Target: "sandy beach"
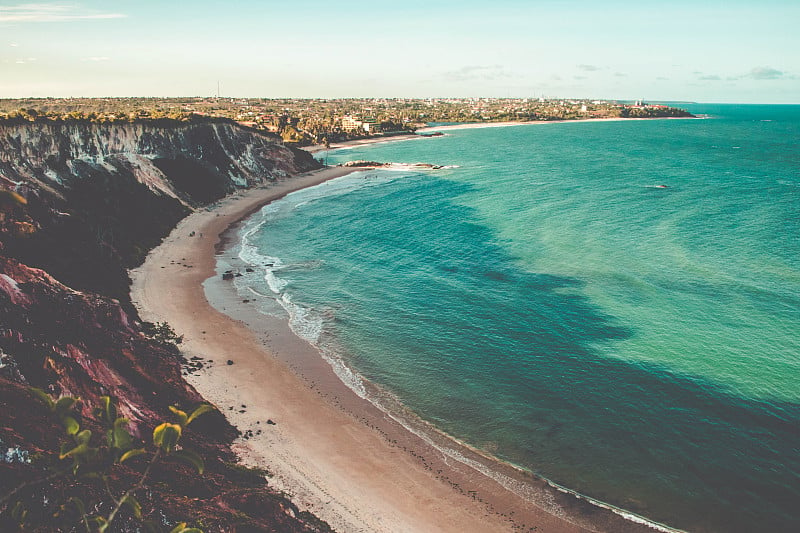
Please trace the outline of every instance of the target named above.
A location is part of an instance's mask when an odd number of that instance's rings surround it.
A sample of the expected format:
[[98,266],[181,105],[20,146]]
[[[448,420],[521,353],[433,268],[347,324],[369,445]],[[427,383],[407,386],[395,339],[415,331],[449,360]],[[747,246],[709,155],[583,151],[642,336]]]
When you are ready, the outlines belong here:
[[358,139],[336,143],[331,143],[329,147],[321,144],[306,147],[303,149],[311,153],[315,153],[362,145],[402,141],[420,138],[425,138],[415,133],[408,133],[410,134],[396,135],[386,137],[380,136]]
[[[442,435],[440,446],[433,430],[414,434],[345,386],[313,347],[293,334],[286,320],[261,315],[214,271],[219,252],[225,254],[225,232],[265,204],[298,189],[320,184],[355,170],[335,167],[283,180],[271,186],[237,193],[184,219],[132,274],[132,298],[144,321],[167,321],[185,340],[181,347],[186,358],[199,357],[207,364],[201,371],[187,375],[187,380],[245,434],[236,444],[236,450],[244,464],[263,467],[272,473],[268,483],[287,492],[301,509],[312,511],[338,531],[412,532],[585,531],[653,531],[649,528],[549,487],[546,483],[465,447],[456,447]],[[232,255],[224,259],[232,263],[237,259]]]
[[628,118],[613,117],[609,118],[591,118],[571,120],[533,121],[521,122],[517,121],[464,123],[436,126],[430,126],[418,129],[414,133],[384,137],[378,136],[358,139],[337,143],[333,143],[328,147],[321,145],[315,145],[303,148],[308,152],[316,154],[316,153],[363,145],[420,139],[428,139],[430,133],[469,129],[479,129],[505,127],[541,125],[563,123],[581,123],[627,121],[684,119],[684,117],[640,118]]

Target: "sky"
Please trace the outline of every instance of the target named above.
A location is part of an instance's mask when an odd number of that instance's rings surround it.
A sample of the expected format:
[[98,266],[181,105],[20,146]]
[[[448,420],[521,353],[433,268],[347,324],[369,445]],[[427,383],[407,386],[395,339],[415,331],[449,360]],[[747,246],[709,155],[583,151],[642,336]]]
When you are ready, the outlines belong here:
[[526,0],[338,0],[239,0],[235,2],[130,0],[19,3],[13,0],[0,0],[0,98],[32,97],[171,96],[213,96],[250,97],[340,98],[355,97],[544,97],[736,103],[800,103],[800,0]]

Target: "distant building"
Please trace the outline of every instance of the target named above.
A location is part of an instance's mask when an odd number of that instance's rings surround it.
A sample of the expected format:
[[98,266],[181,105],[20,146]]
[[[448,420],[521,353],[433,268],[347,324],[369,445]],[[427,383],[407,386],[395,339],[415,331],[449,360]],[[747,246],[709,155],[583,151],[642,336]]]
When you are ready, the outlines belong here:
[[370,121],[370,122],[362,122],[362,127],[366,133],[376,133],[381,132],[381,126],[379,123]]
[[351,116],[344,116],[341,120],[342,129],[345,131],[351,131],[361,129],[363,128],[363,122]]

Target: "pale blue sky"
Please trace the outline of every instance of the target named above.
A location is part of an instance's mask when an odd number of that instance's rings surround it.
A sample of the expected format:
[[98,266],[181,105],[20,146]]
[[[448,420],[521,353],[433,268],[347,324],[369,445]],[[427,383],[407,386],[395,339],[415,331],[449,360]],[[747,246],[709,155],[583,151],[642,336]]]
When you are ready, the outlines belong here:
[[729,102],[800,103],[800,0],[673,1],[495,0],[320,1],[316,0],[231,2],[127,0],[23,3],[0,0],[0,97],[47,96],[190,96],[215,94],[219,80],[223,96],[282,97],[358,97],[537,96]]

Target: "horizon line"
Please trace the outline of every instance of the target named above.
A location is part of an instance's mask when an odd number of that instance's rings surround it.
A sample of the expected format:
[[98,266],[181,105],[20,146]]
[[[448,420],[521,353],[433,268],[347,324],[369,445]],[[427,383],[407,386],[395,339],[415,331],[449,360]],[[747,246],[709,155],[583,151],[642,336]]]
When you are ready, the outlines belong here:
[[99,96],[0,96],[0,101],[7,100],[40,100],[73,99],[93,100],[108,99],[176,99],[188,98],[197,99],[251,99],[274,100],[392,100],[402,99],[409,100],[437,100],[456,99],[467,100],[484,99],[507,100],[538,100],[542,98],[546,100],[594,100],[616,102],[636,101],[641,100],[645,102],[665,102],[677,104],[703,104],[712,105],[716,104],[733,105],[800,105],[800,101],[794,102],[758,102],[675,100],[667,98],[608,98],[564,96],[522,96],[518,97],[500,96],[431,96],[421,97],[399,96],[359,96],[331,97],[317,96],[313,97],[277,96],[225,96],[203,95],[156,96],[134,95]]

